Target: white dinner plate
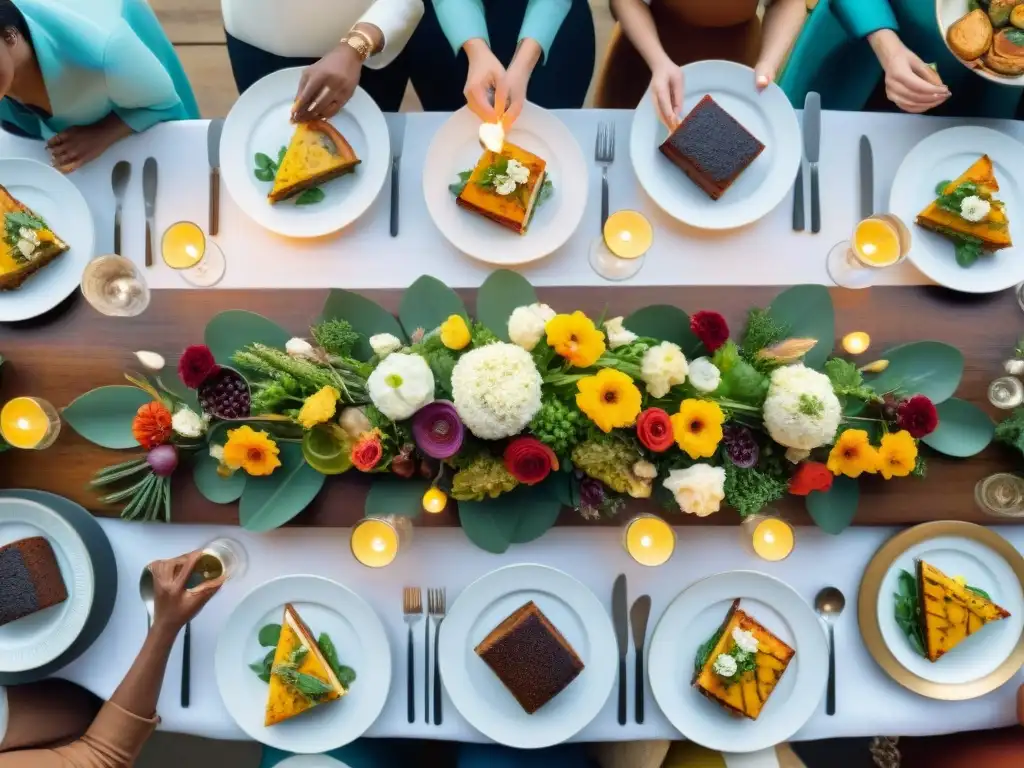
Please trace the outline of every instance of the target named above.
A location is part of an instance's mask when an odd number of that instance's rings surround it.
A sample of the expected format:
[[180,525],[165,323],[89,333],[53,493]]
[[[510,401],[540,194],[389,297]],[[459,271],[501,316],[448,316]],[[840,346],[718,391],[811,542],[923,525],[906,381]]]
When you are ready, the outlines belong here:
[[917,215],[935,199],[938,182],[956,179],[985,153],[991,158],[1000,190],[997,197],[1006,204],[1011,235],[1016,243],[1024,237],[1024,219],[1021,215],[1024,198],[1024,173],[1020,166],[1020,159],[1024,154],[1024,145],[1002,133],[985,127],[963,126],[940,131],[924,139],[907,154],[896,173],[891,192],[889,210],[912,229],[912,243],[908,258],[919,270],[936,283],[957,291],[972,293],[989,293],[1004,290],[1024,281],[1024,248],[1018,245],[983,256],[972,266],[964,268],[957,265],[953,243],[938,234],[914,225]]
[[[218,641],[215,660],[218,686],[226,708],[239,726],[252,738],[266,745],[295,753],[314,754],[336,749],[360,737],[376,720],[384,707],[391,684],[391,654],[386,633],[375,611],[351,590],[329,579],[310,575],[294,575],[271,580],[253,590],[240,602],[228,619]],[[269,649],[260,646],[257,637],[260,629],[267,624],[281,624],[286,603],[291,603],[316,638],[325,631],[334,642],[342,664],[352,667],[357,676],[348,693],[338,700],[324,704],[294,718],[270,727],[263,726],[268,687],[247,665],[263,659]]]
[[[542,565],[524,564],[502,567],[475,581],[460,594],[443,622],[439,641],[441,678],[454,706],[473,727],[495,742],[523,749],[548,747],[570,739],[592,721],[604,706],[614,684],[617,668],[617,647],[612,623],[603,605],[586,586],[564,572]],[[527,714],[490,668],[473,650],[507,617],[532,599],[575,651],[586,667],[576,679],[553,699],[533,714]]]
[[[653,695],[669,721],[688,739],[713,750],[729,752],[754,752],[786,741],[808,721],[820,704],[828,678],[828,649],[822,624],[810,606],[788,585],[768,575],[750,571],[735,571],[714,575],[693,584],[677,596],[664,613],[651,638],[647,663]],[[704,697],[692,685],[696,652],[721,626],[734,600],[740,598],[740,608],[796,651],[792,660],[756,721],[735,717],[720,706]]]
[[92,564],[83,540],[67,521],[43,504],[25,499],[0,497],[0,546],[29,537],[44,536],[53,548],[68,595],[64,602],[0,627],[0,672],[20,672],[35,669],[50,662],[69,648],[83,630],[93,602],[95,581]]
[[83,270],[94,254],[95,242],[94,222],[84,196],[68,178],[52,167],[36,161],[22,158],[0,159],[0,183],[16,198],[41,217],[59,238],[69,245],[70,249],[28,278],[19,289],[0,292],[0,322],[13,322],[34,318],[56,307],[79,287]]
[[[892,564],[883,578],[877,603],[878,621],[886,645],[900,664],[909,671],[928,681],[943,684],[964,684],[986,677],[1003,664],[1017,646],[1024,631],[1024,591],[1011,565],[999,554],[980,542],[957,536],[944,536],[923,541],[908,548]],[[949,651],[938,662],[932,663],[914,651],[895,619],[894,609],[900,571],[905,570],[916,576],[915,561],[919,557],[951,577],[963,576],[968,585],[987,591],[994,602],[1010,612],[1011,617],[990,624]]]
[[259,181],[254,175],[256,153],[263,153],[276,160],[281,147],[289,144],[295,127],[289,120],[303,69],[293,68],[276,72],[260,80],[240,96],[226,118],[221,139],[221,172],[226,185],[236,203],[257,223],[281,235],[303,238],[319,237],[336,232],[360,217],[375,200],[386,180],[391,161],[389,133],[382,112],[370,96],[358,86],[346,106],[329,121],[347,140],[361,161],[354,172],[320,185],[326,199],[316,204],[296,205],[294,199],[271,205],[267,197],[273,183]]
[[422,176],[425,199],[431,217],[445,238],[464,253],[483,262],[505,266],[524,264],[543,258],[564,245],[577,229],[585,210],[589,188],[588,176],[589,168],[579,144],[565,125],[550,112],[527,102],[505,140],[531,152],[546,161],[546,172],[553,185],[553,194],[535,213],[526,233],[521,235],[478,214],[458,207],[448,185],[458,181],[458,173],[475,168],[483,151],[478,138],[480,119],[466,107],[454,113],[436,133],[429,148]]
[[[952,49],[948,46],[947,35],[948,29],[957,21],[970,11],[968,0],[935,0],[936,17],[940,34],[952,54]],[[970,67],[966,62],[962,62],[977,74],[986,79],[1005,86],[1024,87],[1024,76],[1013,77],[1001,76],[982,67]]]
[[736,63],[712,60],[693,63],[682,68],[685,78],[684,117],[706,95],[711,95],[719,105],[765,146],[764,150],[725,192],[719,200],[712,199],[658,150],[670,133],[656,114],[650,90],[646,92],[634,115],[630,139],[630,155],[637,177],[647,194],[670,216],[691,226],[712,230],[737,228],[758,220],[770,212],[790,193],[802,156],[802,135],[795,111],[782,90],[775,83],[758,93],[753,69]]

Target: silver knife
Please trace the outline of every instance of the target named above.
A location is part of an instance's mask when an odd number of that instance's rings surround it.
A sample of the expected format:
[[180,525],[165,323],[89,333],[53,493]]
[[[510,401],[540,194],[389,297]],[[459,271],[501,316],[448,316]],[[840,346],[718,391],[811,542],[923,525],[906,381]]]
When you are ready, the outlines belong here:
[[400,174],[401,158],[404,145],[406,116],[402,113],[386,113],[385,117],[388,127],[391,145],[392,155],[391,172],[390,233],[391,237],[397,237],[399,232]]
[[619,650],[619,679],[618,720],[620,725],[625,725],[627,720],[626,667],[626,658],[628,651],[628,637],[629,631],[626,587],[626,576],[622,573],[616,578],[613,586],[612,601],[612,617]]
[[818,233],[821,229],[820,194],[819,186],[818,165],[820,150],[821,126],[821,102],[819,93],[811,91],[806,95],[803,117],[804,151],[810,167],[811,225],[811,232]]
[[216,236],[219,230],[220,186],[220,142],[224,123],[224,119],[212,119],[208,127],[208,155],[210,171],[209,227],[208,231],[211,236]]
[[861,220],[871,217],[874,213],[874,191],[873,154],[871,144],[868,136],[862,135],[860,139],[859,151],[860,185],[860,216]]
[[145,161],[143,169],[143,188],[146,222],[146,236],[145,267],[153,267],[153,255],[155,251],[155,245],[154,241],[155,235],[155,207],[157,188],[157,161],[151,157]]
[[630,617],[636,657],[635,670],[635,720],[637,724],[644,724],[644,697],[645,687],[644,664],[644,652],[646,632],[651,609],[651,598],[647,595],[643,595],[634,602],[630,610]]

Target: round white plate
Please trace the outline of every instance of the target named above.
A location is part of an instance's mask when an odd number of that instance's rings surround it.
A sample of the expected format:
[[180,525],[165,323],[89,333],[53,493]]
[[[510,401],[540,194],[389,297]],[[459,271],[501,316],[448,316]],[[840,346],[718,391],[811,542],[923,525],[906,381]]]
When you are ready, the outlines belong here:
[[487,263],[506,266],[524,264],[543,258],[564,245],[577,229],[585,210],[589,188],[588,178],[589,168],[579,144],[565,125],[550,112],[527,102],[522,113],[507,136],[507,141],[531,152],[547,162],[546,172],[553,185],[553,194],[536,212],[526,234],[520,235],[476,213],[458,207],[448,185],[458,181],[458,173],[475,168],[483,151],[478,139],[479,119],[466,106],[454,113],[436,133],[428,150],[422,177],[425,200],[431,217],[445,238],[465,254]]
[[0,497],[0,547],[28,537],[45,536],[53,549],[69,596],[64,602],[0,627],[0,672],[18,672],[35,669],[53,660],[70,647],[82,631],[92,606],[94,594],[94,576],[92,564],[83,540],[69,523],[45,505],[24,499]]
[[[1020,168],[1019,158],[1024,155],[1024,145],[999,131],[977,126],[963,126],[940,131],[924,139],[909,152],[898,169],[891,190],[889,210],[911,228],[912,243],[908,258],[919,270],[936,283],[957,291],[972,293],[989,293],[1004,290],[1024,281],[1024,248],[1018,244],[1024,237],[1024,218],[1020,215],[1024,201],[1024,173]],[[984,154],[988,154],[993,163],[994,173],[1000,188],[998,198],[1006,204],[1014,246],[982,257],[968,269],[957,265],[953,243],[938,234],[914,225],[917,215],[936,197],[935,190],[939,182],[957,178]]]
[[[1000,666],[1015,649],[1024,631],[1024,591],[1011,566],[997,553],[980,542],[957,536],[946,536],[927,540],[910,547],[897,558],[883,578],[877,606],[879,624],[885,643],[900,664],[909,671],[928,681],[945,684],[961,684],[984,678]],[[951,577],[963,576],[968,584],[988,592],[994,602],[1012,613],[1009,618],[992,623],[945,654],[938,662],[932,663],[915,652],[895,620],[893,595],[898,592],[898,579],[901,569],[916,575],[915,561],[919,557]]]
[[28,158],[0,159],[0,183],[16,198],[40,216],[69,247],[67,251],[31,276],[16,290],[0,292],[0,322],[14,322],[36,317],[52,309],[78,289],[84,267],[94,255],[95,241],[94,223],[84,196],[69,179],[52,167]]
[[[808,721],[820,704],[827,683],[828,653],[823,625],[808,604],[790,586],[765,574],[749,571],[735,571],[711,576],[690,586],[675,598],[659,621],[650,642],[647,664],[653,694],[666,717],[686,738],[711,749],[729,752],[753,752],[785,742]],[[740,607],[797,652],[757,720],[735,717],[692,687],[696,652],[721,626],[735,598],[741,599]]]
[[[317,754],[341,747],[359,737],[376,721],[386,702],[391,680],[391,655],[386,633],[375,611],[351,590],[329,579],[310,575],[294,575],[271,580],[253,590],[238,605],[228,619],[218,641],[215,660],[218,686],[225,706],[239,726],[253,739],[269,746],[295,753]],[[342,663],[353,668],[358,676],[347,695],[271,727],[263,726],[268,686],[247,665],[263,658],[269,649],[260,647],[257,638],[260,628],[268,624],[281,624],[285,603],[291,603],[315,636],[327,632],[337,648]]]
[[[970,11],[968,0],[935,0],[936,17],[941,37],[946,42],[948,29],[957,21]],[[985,79],[1005,86],[1024,87],[1024,76],[1012,77],[998,75],[982,67],[971,67],[965,62],[961,62],[966,66]],[[947,42],[946,46],[953,53]]]
[[281,235],[304,238],[319,237],[338,231],[360,217],[375,200],[386,180],[391,161],[389,133],[382,112],[370,96],[358,86],[346,106],[330,121],[350,144],[361,162],[354,171],[320,186],[327,197],[318,204],[296,206],[293,199],[271,205],[267,197],[273,183],[258,181],[254,175],[254,156],[261,152],[276,159],[280,148],[289,144],[295,127],[289,120],[301,75],[301,67],[277,71],[260,80],[239,97],[226,118],[221,139],[221,172],[226,186],[237,204],[257,223]]
[[[604,706],[614,684],[617,668],[617,645],[611,621],[602,604],[587,587],[566,573],[542,565],[523,564],[500,568],[478,579],[462,592],[443,621],[439,643],[441,676],[453,704],[471,725],[494,741],[521,749],[544,748],[570,739],[593,720]],[[579,676],[553,699],[532,715],[527,714],[490,668],[475,653],[476,646],[508,616],[532,599],[572,647],[586,666]]]
[[765,146],[764,150],[717,201],[712,199],[658,150],[670,133],[656,114],[650,90],[645,94],[634,115],[630,139],[630,156],[636,175],[647,194],[670,216],[693,227],[714,230],[737,228],[761,219],[776,207],[790,192],[802,155],[802,133],[795,111],[781,89],[773,83],[761,93],[756,90],[754,71],[748,67],[730,62],[713,60],[694,63],[682,68],[685,78],[684,117],[706,95],[711,95],[719,105]]

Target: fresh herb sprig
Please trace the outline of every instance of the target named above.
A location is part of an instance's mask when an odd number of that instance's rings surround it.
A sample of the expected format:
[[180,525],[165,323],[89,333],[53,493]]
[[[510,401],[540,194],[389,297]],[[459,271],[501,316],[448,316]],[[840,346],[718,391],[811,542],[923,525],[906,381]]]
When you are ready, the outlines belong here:
[[894,610],[895,620],[906,636],[912,648],[921,656],[926,657],[924,638],[921,626],[921,618],[917,585],[917,581],[914,575],[905,570],[901,570],[898,579],[898,592],[894,594],[895,603]]
[[[264,182],[273,182],[287,152],[287,146],[281,146],[276,160],[264,153],[256,153],[254,157],[254,175],[257,180]],[[317,186],[304,191],[294,198],[295,205],[307,205],[319,203],[325,198],[325,193]]]
[[723,634],[723,630],[721,627],[719,630],[700,646],[699,646],[694,660],[695,674],[699,674],[706,664],[709,658],[711,653],[720,641]]
[[[260,629],[257,638],[261,646],[270,648],[264,658],[249,665],[250,669],[264,682],[269,683],[272,674],[276,674],[307,698],[315,699],[330,692],[332,687],[315,677],[297,672],[309,651],[304,645],[293,650],[284,664],[274,665],[273,663],[282,628],[280,624],[268,624]],[[356,678],[355,670],[341,663],[336,647],[328,633],[321,633],[317,640],[318,648],[343,687],[348,690]],[[316,693],[322,687],[324,693]]]

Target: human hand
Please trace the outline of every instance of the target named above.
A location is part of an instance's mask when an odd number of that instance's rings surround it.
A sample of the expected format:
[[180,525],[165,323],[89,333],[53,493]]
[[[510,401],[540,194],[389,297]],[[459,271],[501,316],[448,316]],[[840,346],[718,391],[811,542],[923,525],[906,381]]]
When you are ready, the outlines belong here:
[[191,553],[167,560],[156,561],[148,565],[153,577],[154,589],[154,625],[171,630],[175,635],[180,628],[193,619],[220,588],[224,582],[225,576],[201,584],[193,589],[188,589],[188,583],[197,562],[202,556],[202,552],[198,550]]
[[531,38],[523,38],[509,66],[505,76],[499,83],[495,95],[495,105],[505,105],[503,111],[499,106],[497,111],[507,133],[521,113],[526,100],[529,81],[533,71],[542,54],[541,45]]
[[[468,106],[483,122],[494,123],[498,122],[500,112],[495,105],[500,104],[504,106],[508,91],[506,84],[504,93],[498,94],[499,86],[503,84],[506,74],[505,69],[482,39],[476,38],[466,42],[463,47],[467,54],[469,64],[464,93]],[[490,101],[493,92],[495,102]]]
[[764,91],[770,84],[774,82],[777,75],[778,67],[776,64],[763,60],[757,62],[754,69],[755,77],[755,86],[758,91]]
[[684,77],[681,69],[672,61],[666,57],[663,61],[652,69],[651,89],[656,112],[662,121],[670,131],[674,130],[680,122],[679,116],[683,108],[684,90]]
[[869,39],[884,70],[887,97],[903,111],[911,113],[922,113],[938,106],[952,95],[935,70],[903,44],[892,30],[881,30],[871,35]]
[[52,165],[64,174],[70,173],[99,156],[117,141],[130,135],[132,131],[118,116],[113,114],[89,126],[74,126],[53,136],[46,145],[51,157]]
[[342,43],[318,61],[305,69],[302,75],[293,109],[292,118],[299,123],[317,119],[328,119],[336,115],[351,97],[360,80],[363,63],[358,54],[351,46]]

